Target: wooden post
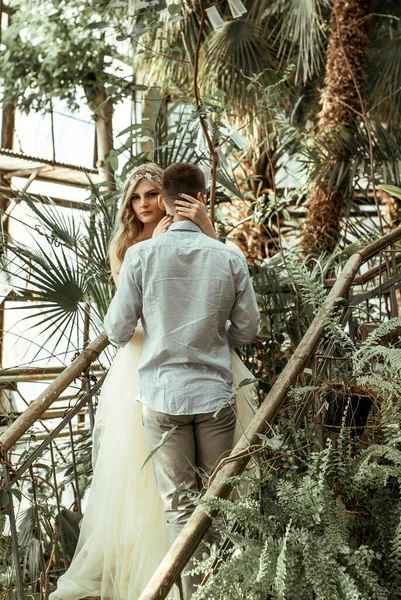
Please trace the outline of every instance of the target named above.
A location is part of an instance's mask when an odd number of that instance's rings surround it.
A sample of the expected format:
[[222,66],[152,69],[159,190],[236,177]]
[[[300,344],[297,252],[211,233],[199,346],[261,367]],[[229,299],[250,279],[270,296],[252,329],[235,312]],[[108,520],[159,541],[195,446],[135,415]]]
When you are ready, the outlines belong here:
[[[353,255],[348,261],[329,294],[322,308],[309,327],[306,333],[245,432],[231,453],[229,463],[226,458],[216,469],[214,478],[205,495],[207,497],[227,498],[232,488],[231,478],[242,473],[249,460],[249,447],[261,444],[258,434],[265,434],[285,399],[289,390],[295,383],[321,338],[325,329],[326,317],[335,309],[340,299],[345,298],[356,274],[363,261],[375,254],[392,243],[401,239],[401,227],[397,229]],[[213,520],[198,506],[163,560],[138,600],[163,600],[191,557]]]
[[[15,122],[15,107],[10,104],[3,107],[1,138],[1,147],[7,149],[13,149],[13,145]],[[0,304],[0,370],[3,365],[4,328],[4,315],[5,311],[4,307],[5,301]],[[4,413],[9,412],[10,404],[6,399],[6,395],[1,388],[0,391],[0,411]],[[7,210],[10,201],[8,197],[0,192],[0,219]],[[7,235],[9,231],[9,220],[7,217],[3,222],[2,229],[0,235]],[[7,187],[9,187],[9,183],[7,180]]]

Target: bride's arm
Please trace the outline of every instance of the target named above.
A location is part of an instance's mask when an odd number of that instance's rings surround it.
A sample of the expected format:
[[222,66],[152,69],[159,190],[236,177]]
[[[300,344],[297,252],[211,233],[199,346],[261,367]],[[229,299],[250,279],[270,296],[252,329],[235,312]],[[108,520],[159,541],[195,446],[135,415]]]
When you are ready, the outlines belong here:
[[[120,272],[123,263],[122,262],[117,256],[117,255],[113,246],[110,249],[109,254],[109,258],[111,270],[111,272],[115,285],[116,291],[118,287]],[[140,318],[140,314],[138,314],[137,316],[138,320]]]
[[179,194],[184,200],[176,200],[175,202],[177,214],[184,217],[188,218],[200,227],[205,234],[212,238],[217,239],[217,236],[213,226],[206,212],[206,196],[198,193],[198,199],[186,194]]

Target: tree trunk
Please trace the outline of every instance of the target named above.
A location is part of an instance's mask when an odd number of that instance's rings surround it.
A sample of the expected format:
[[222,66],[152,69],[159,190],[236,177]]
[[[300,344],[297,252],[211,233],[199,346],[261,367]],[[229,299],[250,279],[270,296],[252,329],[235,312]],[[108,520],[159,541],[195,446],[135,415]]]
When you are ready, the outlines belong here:
[[15,107],[9,104],[3,107],[2,128],[1,143],[1,147],[7,149],[13,149],[14,130],[15,124]]
[[113,129],[112,125],[113,109],[113,103],[112,98],[99,109],[99,106],[106,101],[107,97],[105,86],[102,84],[97,86],[97,93],[94,101],[95,107],[94,118],[96,125],[97,157],[97,164],[100,180],[114,182],[114,170],[109,162],[105,162],[113,148]]
[[112,121],[113,113],[113,101],[111,98],[106,103],[107,97],[106,89],[103,83],[97,83],[93,74],[89,73],[84,84],[84,88],[89,107],[93,112],[93,116],[96,126],[96,153],[97,161],[96,166],[98,167],[99,177],[101,181],[109,181],[114,183],[114,170],[110,162],[105,162],[113,148],[113,125]]
[[[330,23],[330,33],[327,52],[325,81],[321,94],[322,109],[319,117],[317,139],[324,143],[330,134],[337,132],[342,128],[352,129],[356,125],[357,113],[363,111],[358,94],[363,88],[368,43],[367,26],[370,13],[370,0],[333,0],[333,5]],[[303,237],[303,246],[307,252],[316,253],[333,250],[339,237],[340,229],[340,220],[343,214],[344,196],[348,181],[344,180],[339,187],[329,186],[329,175],[313,183],[311,187],[306,225]],[[341,160],[346,161],[352,157],[343,156]]]

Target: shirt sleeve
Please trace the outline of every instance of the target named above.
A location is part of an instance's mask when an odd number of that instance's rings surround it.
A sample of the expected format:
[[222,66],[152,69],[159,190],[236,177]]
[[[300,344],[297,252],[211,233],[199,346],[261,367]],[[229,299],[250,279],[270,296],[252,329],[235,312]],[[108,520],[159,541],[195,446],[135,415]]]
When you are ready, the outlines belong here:
[[125,346],[131,338],[137,325],[139,317],[142,311],[142,290],[138,283],[140,280],[140,270],[139,261],[134,261],[127,250],[126,256],[122,265],[119,277],[118,287],[107,312],[104,322],[104,327],[111,343],[121,346]]
[[259,331],[260,314],[245,257],[243,257],[242,269],[235,279],[235,289],[236,295],[235,302],[230,315],[230,319],[226,326],[228,342],[231,347],[237,347],[252,343]]

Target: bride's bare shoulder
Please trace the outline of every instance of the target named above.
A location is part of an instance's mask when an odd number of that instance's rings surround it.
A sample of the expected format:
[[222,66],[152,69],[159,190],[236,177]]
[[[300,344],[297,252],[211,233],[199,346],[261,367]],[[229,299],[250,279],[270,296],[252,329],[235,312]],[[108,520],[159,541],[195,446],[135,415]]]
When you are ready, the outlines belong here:
[[[109,259],[111,270],[112,276],[116,286],[117,286],[120,272],[123,261],[118,257],[116,244],[112,243],[109,250]],[[147,239],[138,239],[127,248],[139,245]]]

